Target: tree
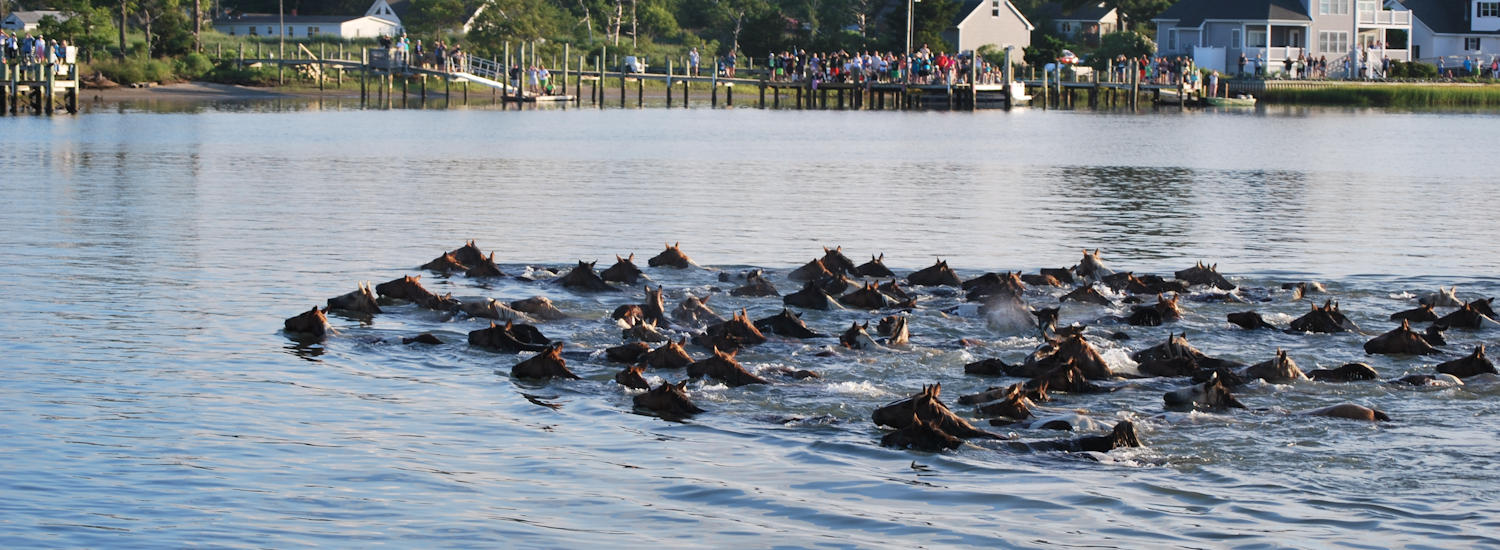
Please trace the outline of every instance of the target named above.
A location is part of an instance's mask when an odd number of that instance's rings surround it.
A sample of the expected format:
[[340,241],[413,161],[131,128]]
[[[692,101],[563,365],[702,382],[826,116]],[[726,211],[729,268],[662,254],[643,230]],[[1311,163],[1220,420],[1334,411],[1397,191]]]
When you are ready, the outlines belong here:
[[[942,37],[942,33],[950,28],[960,6],[958,2],[928,0],[912,4],[912,50],[920,50],[925,43],[933,52],[950,51],[955,47],[946,42]],[[886,19],[887,37],[887,48],[898,52],[905,48],[905,30],[907,26],[907,12],[902,5],[902,9],[889,11]],[[896,33],[888,32],[893,29],[900,29]]]
[[1111,61],[1122,55],[1129,59],[1133,59],[1152,56],[1156,50],[1156,44],[1144,35],[1133,31],[1120,31],[1107,34],[1101,37],[1100,45],[1095,52],[1089,63],[1094,68],[1102,70],[1107,69]]
[[92,62],[95,53],[103,50],[110,42],[109,35],[115,31],[110,11],[106,6],[95,7],[87,0],[73,0],[54,4],[58,9],[69,16],[66,21],[59,21],[51,16],[45,17],[40,21],[40,32],[45,36],[62,38],[77,46],[86,62]]
[[412,3],[411,9],[403,20],[404,25],[409,33],[415,35],[431,35],[460,29],[469,17],[469,13],[461,0],[422,0]]

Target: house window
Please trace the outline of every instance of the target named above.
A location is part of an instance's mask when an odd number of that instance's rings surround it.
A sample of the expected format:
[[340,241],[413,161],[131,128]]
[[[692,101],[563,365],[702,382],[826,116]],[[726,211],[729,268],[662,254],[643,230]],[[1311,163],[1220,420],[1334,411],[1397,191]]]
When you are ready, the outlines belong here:
[[1349,14],[1350,0],[1319,0],[1319,15],[1345,15]]
[[1478,2],[1477,6],[1476,17],[1500,17],[1500,2]]
[[1177,48],[1177,33],[1176,29],[1171,29],[1167,31],[1167,51],[1175,51]]
[[268,26],[266,32],[267,35],[274,35],[274,28]]
[[1329,53],[1342,54],[1349,51],[1349,41],[1348,32],[1340,31],[1320,31],[1319,36],[1319,51],[1322,53]]
[[1241,29],[1232,29],[1231,33],[1230,48],[1233,49],[1242,49]]
[[1062,28],[1062,32],[1067,33],[1072,33],[1072,28],[1071,23],[1065,22],[1061,24]]
[[1247,36],[1247,46],[1261,48],[1266,47],[1266,41],[1267,35],[1265,29],[1249,29]]
[[992,17],[1000,17],[1001,9],[1001,4],[1000,0],[992,0]]
[[1464,50],[1476,51],[1481,49],[1480,45],[1481,45],[1479,37],[1464,37]]
[[312,36],[321,32],[319,27],[307,27],[307,36]]

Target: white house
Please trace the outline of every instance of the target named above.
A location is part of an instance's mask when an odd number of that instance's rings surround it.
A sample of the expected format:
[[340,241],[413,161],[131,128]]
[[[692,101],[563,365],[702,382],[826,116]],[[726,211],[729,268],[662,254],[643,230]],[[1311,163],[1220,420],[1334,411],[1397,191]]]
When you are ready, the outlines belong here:
[[1436,64],[1441,57],[1445,68],[1461,67],[1464,57],[1476,57],[1487,63],[1500,55],[1500,0],[1402,0],[1415,16],[1412,31],[1413,58]]
[[1253,69],[1257,58],[1268,72],[1282,71],[1284,60],[1305,56],[1315,59],[1325,57],[1330,61],[1330,73],[1335,73],[1342,59],[1362,57],[1364,49],[1375,50],[1374,59],[1410,60],[1408,45],[1412,23],[1411,12],[1395,0],[1385,6],[1378,0],[1181,0],[1156,17],[1158,56],[1191,56],[1198,67],[1238,73],[1238,60],[1242,54],[1250,60],[1247,71]]
[[27,32],[36,30],[44,17],[51,16],[55,18],[60,22],[69,20],[69,16],[59,11],[43,10],[36,11],[18,11],[10,13],[0,24],[0,29],[11,31]]
[[1071,40],[1096,44],[1102,36],[1116,31],[1119,20],[1119,11],[1103,1],[1080,6],[1070,11],[1065,10],[1061,2],[1048,2],[1039,9],[1040,19],[1052,21],[1052,29],[1055,34]]
[[215,20],[214,27],[221,32],[234,36],[276,37],[283,31],[286,38],[306,38],[320,36],[347,38],[368,38],[382,36],[395,36],[404,32],[399,16],[409,5],[408,0],[375,0],[364,15],[336,15],[312,16],[265,14],[245,14]]
[[965,0],[961,5],[950,28],[942,33],[942,38],[960,51],[977,51],[981,46],[992,45],[1002,49],[1008,46],[1015,46],[1018,50],[1030,45],[1030,35],[1035,26],[1008,0]]

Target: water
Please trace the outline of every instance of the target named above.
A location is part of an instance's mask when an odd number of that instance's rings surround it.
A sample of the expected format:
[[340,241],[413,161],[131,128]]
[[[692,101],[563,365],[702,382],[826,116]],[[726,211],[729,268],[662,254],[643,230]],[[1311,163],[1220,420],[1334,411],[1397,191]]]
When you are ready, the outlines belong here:
[[[1387,378],[1426,371],[1497,333],[1453,330],[1442,358],[1365,357],[1359,346],[1421,292],[1456,283],[1465,298],[1500,295],[1494,247],[1498,160],[1481,146],[1493,136],[1494,115],[1291,109],[1140,116],[1070,112],[898,113],[772,112],[752,110],[364,111],[296,102],[217,105],[182,113],[99,110],[79,117],[0,119],[8,147],[0,148],[0,275],[8,284],[0,309],[5,369],[0,369],[1,545],[8,547],[579,546],[1296,546],[1495,545],[1499,384],[1479,379],[1460,389],[1408,390],[1373,383],[1253,385],[1237,393],[1254,411],[1162,415],[1160,394],[1182,381],[1130,380],[1108,395],[1058,396],[1045,410],[1083,410],[1102,423],[1135,419],[1146,447],[1091,459],[978,443],[942,455],[880,448],[873,408],[938,380],[951,407],[958,395],[1017,380],[963,376],[963,363],[989,356],[1016,362],[1038,343],[1033,334],[994,330],[981,319],[938,314],[955,300],[927,294],[914,316],[912,349],[815,356],[834,340],[777,341],[739,354],[751,370],[781,365],[817,370],[824,380],[731,389],[695,381],[689,393],[708,412],[682,424],[631,413],[630,393],[611,382],[619,366],[575,355],[568,363],[585,381],[513,382],[506,374],[520,357],[469,349],[463,335],[483,323],[395,306],[368,325],[334,316],[340,335],[319,346],[299,346],[280,333],[281,320],[365,281],[388,281],[472,237],[511,273],[634,252],[640,264],[671,240],[700,263],[730,272],[766,266],[783,294],[796,290],[783,274],[836,243],[858,261],[879,252],[901,274],[944,257],[966,277],[988,271],[1073,265],[1081,249],[1098,247],[1114,268],[1166,274],[1204,258],[1246,287],[1271,288],[1283,281],[1321,280],[1368,335],[1247,334],[1222,322],[1225,312],[1255,308],[1282,326],[1308,307],[1277,291],[1269,304],[1187,303],[1184,321],[1158,328],[1100,326],[1133,335],[1126,343],[1093,340],[1113,360],[1181,330],[1205,353],[1256,363],[1284,347],[1305,370],[1366,360]],[[618,343],[618,330],[603,319],[616,304],[639,300],[639,291],[597,297],[509,279],[491,284],[426,275],[429,289],[512,300],[546,294],[574,318],[541,327],[579,352]],[[1346,400],[1384,409],[1398,422],[1376,426],[1293,414]],[[673,301],[721,287],[714,272],[647,270]],[[779,300],[715,296],[710,303],[722,314],[745,306],[755,318],[780,310]],[[875,313],[807,312],[813,328],[831,333]],[[431,329],[450,344],[420,350],[392,340]],[[1064,323],[1127,311],[1064,307]],[[993,428],[1035,441],[1069,436],[1036,430]],[[1028,301],[1049,306],[1060,291],[1030,290]],[[652,382],[680,379],[682,372],[649,372]],[[984,340],[981,348],[958,348],[960,336]]]

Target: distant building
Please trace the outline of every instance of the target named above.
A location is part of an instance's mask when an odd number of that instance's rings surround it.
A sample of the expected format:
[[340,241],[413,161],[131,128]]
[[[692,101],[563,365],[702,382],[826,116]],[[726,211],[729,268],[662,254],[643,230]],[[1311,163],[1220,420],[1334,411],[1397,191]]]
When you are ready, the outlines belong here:
[[1281,72],[1284,59],[1305,55],[1312,58],[1328,57],[1332,76],[1346,76],[1336,73],[1343,59],[1352,55],[1361,55],[1364,49],[1378,50],[1370,54],[1378,61],[1382,56],[1405,62],[1410,59],[1411,12],[1395,0],[1389,0],[1389,8],[1374,0],[1182,0],[1156,17],[1158,56],[1191,56],[1199,67],[1237,73],[1239,57],[1243,54],[1253,67],[1255,58],[1261,59],[1268,73]]
[[992,45],[1001,48],[1012,46],[1020,49],[1030,45],[1030,33],[1035,28],[1009,0],[967,0],[962,2],[951,27],[942,34],[943,39],[960,51],[977,51],[981,46]]
[[276,37],[280,28],[287,38],[307,38],[321,36],[345,38],[368,38],[382,36],[396,36],[403,32],[400,16],[410,5],[409,0],[375,0],[364,15],[341,15],[303,16],[292,13],[282,17],[276,14],[246,14],[214,20],[215,29],[232,36],[247,36]]
[[1038,13],[1042,19],[1050,20],[1053,33],[1072,41],[1096,45],[1102,36],[1118,30],[1119,18],[1118,10],[1102,2],[1081,6],[1071,11],[1065,11],[1060,2],[1050,2],[1041,6]]
[[41,10],[35,11],[20,11],[12,12],[0,22],[0,29],[22,32],[35,31],[44,17],[51,16],[60,22],[66,21],[71,17],[59,11]]
[[1461,67],[1464,57],[1477,57],[1486,62],[1500,55],[1500,1],[1470,0],[1403,0],[1404,4],[1415,16],[1412,28],[1412,58],[1436,63],[1441,57],[1446,68]]

